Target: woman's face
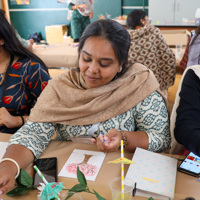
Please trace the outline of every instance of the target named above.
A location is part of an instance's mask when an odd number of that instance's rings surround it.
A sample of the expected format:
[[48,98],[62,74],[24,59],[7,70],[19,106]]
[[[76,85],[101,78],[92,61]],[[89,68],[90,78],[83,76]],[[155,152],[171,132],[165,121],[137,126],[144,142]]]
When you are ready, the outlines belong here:
[[144,16],[146,17],[143,19],[141,19],[141,21],[143,24],[144,25],[149,25],[150,23],[149,24],[149,20],[148,16]]
[[111,81],[115,77],[117,73],[119,73],[122,66],[119,63],[112,46],[108,40],[98,37],[91,37],[86,40],[82,49],[80,53],[79,64],[80,71],[83,78],[85,82],[88,87],[93,88],[99,87],[105,85]]

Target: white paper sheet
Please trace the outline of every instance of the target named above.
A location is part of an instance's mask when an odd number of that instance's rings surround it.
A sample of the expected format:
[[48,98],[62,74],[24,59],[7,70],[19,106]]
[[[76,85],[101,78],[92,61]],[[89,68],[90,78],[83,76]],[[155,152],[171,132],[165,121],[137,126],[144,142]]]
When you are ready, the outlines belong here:
[[[106,154],[102,152],[90,151],[74,149],[72,153],[58,175],[58,176],[74,178],[77,178],[76,169],[78,165],[81,172],[82,171],[84,173],[86,180],[88,180],[95,181],[95,180],[103,162]],[[85,156],[86,155],[91,155],[91,156],[87,162],[86,164],[79,164],[84,160]]]
[[7,145],[8,147],[8,142],[0,142],[0,158],[1,160],[3,156],[6,151]]
[[145,196],[149,197],[152,196],[153,198],[164,199],[169,199],[169,196],[172,200],[174,198],[174,194],[176,178],[177,166],[177,161],[176,159],[165,156],[158,153],[151,152],[137,147],[132,160],[136,163],[135,164],[131,164],[126,175],[126,177],[132,180],[137,183],[136,189],[136,195],[141,196]]

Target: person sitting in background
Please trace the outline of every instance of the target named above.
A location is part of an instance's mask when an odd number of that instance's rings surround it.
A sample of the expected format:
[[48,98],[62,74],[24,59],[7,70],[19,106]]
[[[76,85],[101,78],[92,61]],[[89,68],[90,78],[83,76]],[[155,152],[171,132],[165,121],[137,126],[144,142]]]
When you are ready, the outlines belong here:
[[200,144],[199,146],[200,140],[200,101],[200,65],[194,65],[196,66],[187,67],[182,76],[182,78],[178,88],[176,96],[174,105],[171,116],[171,124],[170,126],[172,138],[172,142],[171,146],[170,153],[178,154],[178,153],[186,155],[190,151],[199,156],[200,156]]
[[31,109],[50,78],[47,68],[43,62],[35,55],[23,46],[18,39],[15,31],[5,18],[4,11],[0,8],[0,92],[1,96],[0,101],[0,132],[9,133],[14,133],[17,129],[23,125],[26,119],[29,114]]
[[[155,152],[160,152],[169,147],[170,143],[170,138],[168,114],[164,99],[158,91],[159,85],[152,71],[140,64],[129,65],[127,62],[130,40],[129,35],[126,29],[116,21],[109,19],[102,19],[92,22],[85,30],[80,40],[78,52],[78,61],[77,66],[70,68],[69,70],[49,81],[47,86],[40,96],[29,117],[27,123],[16,132],[11,138],[6,152],[3,158],[10,158],[14,160],[18,163],[20,168],[25,168],[45,150],[56,130],[57,135],[55,139],[69,141],[75,137],[92,135],[94,131],[100,134],[95,142],[99,150],[107,152],[118,150],[121,139],[124,139],[125,149],[133,153],[137,146]],[[4,160],[0,165],[0,194],[7,192],[14,184],[14,179],[17,171],[15,165],[11,162]],[[102,132],[104,133],[107,144],[104,143]]]
[[[22,44],[25,48],[28,48],[31,52],[32,50],[32,45],[34,44],[34,40],[32,39],[26,40],[20,36],[16,30],[14,29],[16,33],[16,35],[18,39]],[[1,9],[1,11],[4,15],[5,17],[5,11]]]
[[160,89],[163,91],[167,91],[168,88],[174,84],[176,72],[176,66],[175,68],[176,61],[175,56],[173,52],[169,47],[165,41],[159,29],[154,26],[149,24],[148,17],[145,11],[139,10],[134,10],[130,12],[127,18],[127,23],[128,31],[130,35],[131,39],[129,54],[128,61],[134,63],[140,63],[146,66],[153,71],[160,85]]
[[79,39],[84,31],[88,24],[90,24],[90,19],[93,18],[93,0],[70,0],[69,2],[68,9],[73,10],[71,21],[71,36],[74,40],[74,42],[79,42]]
[[188,58],[187,67],[195,65],[199,65],[200,63],[200,26],[198,26],[197,31],[193,36],[191,39],[190,44],[189,42],[188,53]]
[[32,39],[26,40],[19,35],[17,31],[16,30],[16,35],[18,39],[24,47],[30,49],[28,50],[32,51],[32,47],[34,43],[34,40]]

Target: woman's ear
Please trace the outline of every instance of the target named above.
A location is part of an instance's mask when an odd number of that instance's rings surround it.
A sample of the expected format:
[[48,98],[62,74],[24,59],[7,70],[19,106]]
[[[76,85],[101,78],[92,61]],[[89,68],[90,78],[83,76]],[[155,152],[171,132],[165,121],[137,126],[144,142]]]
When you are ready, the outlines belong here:
[[122,67],[121,65],[118,71],[119,74],[122,70]]
[[0,44],[1,46],[4,45],[4,40],[2,39],[0,39]]
[[145,24],[145,20],[144,19],[140,19],[140,22],[144,25]]

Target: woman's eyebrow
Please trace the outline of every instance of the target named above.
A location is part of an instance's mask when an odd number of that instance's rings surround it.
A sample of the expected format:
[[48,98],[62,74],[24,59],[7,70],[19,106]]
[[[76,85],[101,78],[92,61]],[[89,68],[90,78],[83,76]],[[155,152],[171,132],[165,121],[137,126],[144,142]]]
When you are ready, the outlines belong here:
[[[111,58],[101,58],[99,59],[104,60],[113,61],[113,59]],[[81,51],[89,56],[93,56],[87,52],[88,51],[83,50]]]
[[90,56],[92,55],[87,52],[88,51],[82,50],[82,51],[82,52]]

